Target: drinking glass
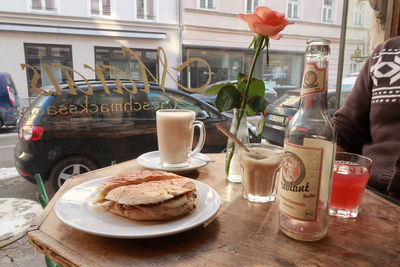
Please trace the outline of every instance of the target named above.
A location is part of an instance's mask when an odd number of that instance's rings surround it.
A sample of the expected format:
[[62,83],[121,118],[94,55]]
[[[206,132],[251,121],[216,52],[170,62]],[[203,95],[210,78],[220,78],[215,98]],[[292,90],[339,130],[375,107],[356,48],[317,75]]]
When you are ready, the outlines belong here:
[[243,197],[252,202],[267,202],[274,201],[276,197],[276,188],[277,190],[276,182],[280,167],[283,151],[281,147],[268,144],[259,143],[247,144],[246,146],[251,152],[241,151],[239,157],[239,161],[243,171],[243,178],[242,182],[243,190]]
[[[205,142],[206,132],[203,122],[195,120],[195,112],[191,110],[179,109],[161,109],[156,112],[157,135],[160,160],[162,167],[171,167],[178,168],[187,166],[189,163],[189,159],[200,152]],[[197,145],[193,151],[191,150],[193,141],[194,127],[198,127],[200,131],[199,139]]]
[[333,173],[333,179],[329,215],[347,218],[353,218],[357,217],[359,211],[359,207],[364,195],[366,185],[370,176],[370,171],[372,163],[372,160],[364,156],[345,152],[337,152],[336,155]]

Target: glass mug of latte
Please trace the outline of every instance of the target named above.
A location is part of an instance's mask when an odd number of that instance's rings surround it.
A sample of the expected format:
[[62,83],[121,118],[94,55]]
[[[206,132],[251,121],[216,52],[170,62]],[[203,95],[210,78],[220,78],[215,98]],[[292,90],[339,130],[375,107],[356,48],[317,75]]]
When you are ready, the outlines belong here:
[[[161,109],[156,112],[157,136],[161,167],[171,167],[178,168],[187,166],[189,163],[189,159],[200,152],[205,142],[206,132],[203,122],[195,120],[195,112],[191,110],[179,109]],[[192,148],[194,132],[194,127],[198,126],[200,133],[197,145],[192,152]]]

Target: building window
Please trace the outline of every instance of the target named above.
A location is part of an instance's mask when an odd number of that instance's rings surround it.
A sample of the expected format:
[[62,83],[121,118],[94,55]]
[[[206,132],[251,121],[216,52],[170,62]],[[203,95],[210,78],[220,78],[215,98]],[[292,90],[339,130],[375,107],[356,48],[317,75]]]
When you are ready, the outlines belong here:
[[91,14],[94,15],[111,16],[111,0],[91,0]]
[[[38,73],[40,74],[41,78],[38,82],[37,86],[39,87],[51,85],[51,81],[44,68],[44,64],[52,65],[57,64],[72,68],[72,49],[70,45],[63,45],[41,44],[32,44],[24,43],[25,55],[25,60],[26,64],[30,65],[35,68]],[[59,68],[51,68],[51,73],[58,83],[65,83],[67,80],[66,71]],[[33,69],[26,68],[27,72],[28,88],[31,89],[31,83],[34,73]],[[29,95],[33,96],[31,90],[29,90]],[[70,74],[73,76],[73,73]]]
[[354,22],[354,25],[360,27],[364,25],[364,15],[365,3],[362,1],[357,1],[355,4]]
[[259,4],[259,1],[257,0],[246,0],[246,8],[245,13],[253,13],[256,8]]
[[332,23],[333,21],[333,0],[324,0],[323,3],[322,20],[322,22],[327,23]]
[[[211,71],[211,83],[213,83],[224,80],[236,80],[238,73],[248,69],[245,65],[246,64],[250,65],[252,57],[250,54],[248,56],[244,51],[220,49],[212,49],[206,48],[202,49],[192,48],[184,48],[183,52],[185,61],[191,58],[200,58],[206,61],[210,65]],[[194,62],[182,73],[183,77],[183,84],[190,88],[197,88],[205,84],[209,76],[208,68],[202,63]]]
[[155,20],[155,1],[153,0],[137,0],[136,3],[136,15],[137,19],[150,20]]
[[[284,91],[288,89],[293,89],[300,88],[303,70],[304,58],[304,54],[300,53],[288,52],[280,52],[270,51],[269,60],[269,65],[267,66],[266,62],[264,64],[265,68],[263,74],[263,80],[267,82],[279,93],[279,91]],[[263,59],[266,61],[266,57]]]
[[32,10],[43,11],[54,11],[58,10],[56,8],[55,0],[32,0],[31,5]]
[[[140,66],[136,59],[131,55],[125,53],[121,48],[103,47],[95,47],[95,64],[100,66],[107,65],[121,69],[124,73],[118,73],[118,77],[122,79],[131,79],[141,81],[143,81],[143,74],[140,69]],[[144,49],[139,49],[133,48],[132,50],[139,55],[140,59],[155,78],[158,79],[159,74],[158,61],[156,50]],[[115,79],[116,70],[109,69],[105,68],[104,73],[106,79]],[[154,81],[152,77],[147,73],[147,77],[149,81]]]
[[287,18],[290,19],[299,19],[299,0],[288,0],[287,9]]
[[200,1],[199,7],[202,9],[215,9],[215,4],[214,0],[200,0],[199,3]]

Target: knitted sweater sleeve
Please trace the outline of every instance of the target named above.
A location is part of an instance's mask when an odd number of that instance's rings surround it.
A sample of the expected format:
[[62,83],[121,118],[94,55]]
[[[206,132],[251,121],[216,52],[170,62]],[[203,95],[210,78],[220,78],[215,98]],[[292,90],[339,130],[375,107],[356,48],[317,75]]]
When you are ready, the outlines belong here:
[[350,94],[348,95],[344,104],[335,114],[333,119],[338,136],[337,144],[347,151],[354,153],[361,154],[363,145],[367,143],[371,142],[370,126],[370,122],[369,118],[373,83],[370,76],[370,69],[372,60],[371,56],[361,70]]

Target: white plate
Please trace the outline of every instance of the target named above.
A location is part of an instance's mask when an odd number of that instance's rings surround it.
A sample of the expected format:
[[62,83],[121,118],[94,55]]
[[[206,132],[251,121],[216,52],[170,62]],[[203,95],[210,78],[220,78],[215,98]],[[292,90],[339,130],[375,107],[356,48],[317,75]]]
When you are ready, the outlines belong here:
[[88,233],[96,235],[117,238],[149,238],[165,236],[185,231],[193,228],[202,224],[213,217],[217,212],[220,206],[220,198],[217,192],[209,186],[196,180],[191,180],[195,183],[197,191],[197,208],[189,215],[166,221],[134,221],[97,208],[92,202],[97,193],[96,189],[98,185],[111,177],[104,177],[81,184],[69,190],[58,199],[55,206],[55,213],[61,221],[75,229]]
[[141,166],[148,169],[157,170],[161,170],[179,173],[189,172],[204,166],[207,165],[210,159],[207,155],[199,153],[196,156],[189,159],[189,163],[187,166],[178,168],[176,167],[162,167],[160,162],[159,151],[153,151],[143,154],[136,159],[136,162]]

